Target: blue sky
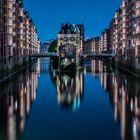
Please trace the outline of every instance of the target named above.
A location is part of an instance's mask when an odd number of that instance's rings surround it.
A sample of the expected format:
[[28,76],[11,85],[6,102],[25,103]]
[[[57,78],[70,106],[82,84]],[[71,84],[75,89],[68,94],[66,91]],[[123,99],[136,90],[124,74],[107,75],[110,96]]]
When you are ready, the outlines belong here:
[[85,36],[88,37],[92,37],[99,36],[102,31],[108,26],[111,19],[114,15],[114,13],[119,7],[121,3],[121,0],[24,0],[24,6],[27,11],[29,11],[30,14],[33,19],[34,22],[38,29],[38,33],[41,41],[44,42],[44,41],[49,39],[53,39],[57,37],[57,34],[60,29],[62,23],[68,22],[73,23],[83,23],[85,26]]

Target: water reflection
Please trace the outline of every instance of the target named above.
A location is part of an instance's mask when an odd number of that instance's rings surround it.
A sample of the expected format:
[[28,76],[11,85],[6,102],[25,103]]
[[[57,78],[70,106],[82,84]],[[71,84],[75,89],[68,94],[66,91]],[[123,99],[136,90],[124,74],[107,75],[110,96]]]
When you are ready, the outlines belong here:
[[61,107],[61,108],[70,110],[75,111],[80,107],[81,100],[83,99],[84,91],[84,79],[83,72],[82,70],[72,71],[66,72],[62,72],[55,70],[51,67],[53,67],[51,64],[50,70],[51,74],[51,78],[57,89],[57,99],[58,103]]
[[121,73],[117,72],[117,74],[110,77],[108,74],[107,79],[107,81],[110,86],[110,88],[108,85],[108,88],[109,94],[111,98],[110,98],[113,103],[114,109],[114,116],[116,121],[120,120],[121,126],[121,136],[123,140],[133,139],[135,140],[140,139],[140,103],[140,86],[139,82],[135,79],[132,79],[130,76],[126,75],[122,75]]
[[114,69],[108,62],[99,60],[89,60],[91,61],[86,60],[84,63],[84,67],[82,71],[77,71],[74,73],[60,73],[55,70],[51,67],[51,74],[52,80],[55,84],[57,88],[57,99],[62,108],[72,109],[75,110],[75,109],[80,107],[80,102],[82,97],[83,100],[84,90],[84,75],[90,74],[94,77],[100,80],[100,83],[102,87],[108,94],[109,99],[114,111],[114,119],[116,123],[120,123],[121,136],[122,140],[132,140],[130,139],[136,140],[140,139],[140,84],[137,80],[130,76],[120,72],[119,71]]
[[[88,78],[99,81],[99,88],[101,88],[102,94],[106,94],[109,99],[110,104],[108,105],[112,107],[113,114],[112,112],[111,116],[115,118],[113,123],[111,119],[107,123],[113,124],[111,128],[115,127],[114,123],[119,124],[120,128],[120,132],[121,140],[136,140],[140,139],[140,83],[133,77],[125,74],[112,67],[109,62],[100,60],[86,60],[84,63],[83,68],[74,72],[61,72],[57,69],[46,59],[41,59],[43,60],[38,60],[37,64],[34,65],[30,68],[19,74],[14,78],[0,85],[0,139],[12,140],[21,139],[23,138],[25,129],[26,129],[25,124],[30,113],[32,105],[36,99],[37,91],[37,87],[41,86],[42,83],[46,78],[51,84],[48,87],[42,86],[47,89],[41,89],[42,93],[38,93],[40,97],[44,91],[45,94],[50,94],[45,92],[49,90],[52,92],[55,91],[56,94],[52,94],[49,96],[44,96],[49,98],[45,105],[52,111],[48,111],[49,113],[53,112],[50,116],[53,117],[54,113],[52,109],[49,105],[49,100],[51,101],[51,105],[58,105],[61,109],[57,117],[64,118],[65,110],[76,112],[74,115],[78,114],[79,111],[81,116],[84,112],[88,113],[88,107],[83,103],[84,97],[85,99],[96,96],[87,96],[90,94],[85,92],[85,87]],[[46,121],[56,121],[55,119],[49,120],[44,116],[43,124],[50,124]],[[97,117],[95,114],[90,113],[85,115],[84,121],[88,119],[89,114],[92,116]],[[47,130],[48,132],[46,138],[50,134],[49,130],[56,127],[55,124],[51,124],[52,126]],[[57,104],[53,104],[51,98],[57,99]],[[46,106],[42,106],[45,104],[39,104],[44,112]],[[77,125],[71,118],[71,122],[70,122],[73,126]],[[52,83],[55,85],[55,89],[56,90],[51,90],[54,86],[50,86]],[[38,130],[38,125],[36,129],[39,134],[43,130]],[[94,82],[88,85],[90,90],[90,86],[94,86]],[[91,102],[90,106],[97,105],[92,103],[91,100],[87,100]],[[104,127],[98,122],[99,128]],[[105,131],[111,135],[112,130],[108,130],[109,132]],[[81,134],[81,131],[77,131],[76,135]],[[102,116],[98,116],[100,121],[102,120]],[[85,109],[83,113],[82,103]],[[40,77],[39,80],[40,83],[38,83],[38,76]],[[41,97],[38,102],[42,102],[47,100],[40,101]],[[35,113],[36,113],[38,108],[35,108]],[[51,82],[49,80],[49,75],[51,79]],[[46,127],[42,124],[43,125],[42,129]],[[102,106],[102,102],[99,104]],[[98,106],[94,107],[98,109]],[[40,115],[44,115],[46,114],[38,114]],[[34,113],[33,116],[36,116]],[[99,94],[98,92],[95,94]],[[31,119],[27,122],[31,121]],[[68,131],[66,134],[70,132]],[[97,138],[95,135],[95,139]],[[98,97],[102,98],[101,96]],[[91,111],[95,112],[94,110]],[[84,124],[87,122],[85,121]],[[46,85],[46,83],[43,84]],[[93,126],[94,129],[94,123]]]
[[114,69],[110,67],[111,66],[105,64],[103,61],[99,60],[93,60],[88,63],[85,64],[85,73],[89,72],[95,76],[100,80],[101,85],[103,88],[108,94],[110,101],[111,104],[113,108],[114,114],[114,119],[116,122],[120,122],[121,136],[122,140],[136,140],[140,139],[140,84],[137,79],[133,77],[120,72],[118,70],[112,71]]
[[8,81],[5,82],[0,85],[0,139],[14,140],[18,139],[23,132],[25,125],[26,118],[29,114],[32,104],[36,99],[36,91],[38,83],[38,81],[37,77],[39,69],[38,68],[39,65],[35,65],[31,68],[26,70],[22,73],[13,78]]

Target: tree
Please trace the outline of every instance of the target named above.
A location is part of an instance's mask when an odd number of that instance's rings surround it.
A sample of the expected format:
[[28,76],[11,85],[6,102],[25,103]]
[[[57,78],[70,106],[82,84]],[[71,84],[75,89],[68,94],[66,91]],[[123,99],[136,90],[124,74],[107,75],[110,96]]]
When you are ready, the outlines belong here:
[[48,52],[52,53],[56,53],[58,49],[57,44],[57,40],[53,40],[50,45],[48,51]]

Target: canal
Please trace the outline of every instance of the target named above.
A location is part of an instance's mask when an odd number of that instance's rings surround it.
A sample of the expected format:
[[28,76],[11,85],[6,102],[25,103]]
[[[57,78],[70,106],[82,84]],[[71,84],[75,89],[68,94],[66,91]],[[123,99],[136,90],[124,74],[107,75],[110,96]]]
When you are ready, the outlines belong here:
[[61,73],[50,63],[49,59],[38,59],[37,63],[28,68],[5,82],[0,84],[0,140],[5,140],[75,140],[136,140],[140,139],[140,84],[136,78],[125,74],[114,68],[107,62],[99,60],[87,60],[83,62],[83,67],[75,72],[69,72]]

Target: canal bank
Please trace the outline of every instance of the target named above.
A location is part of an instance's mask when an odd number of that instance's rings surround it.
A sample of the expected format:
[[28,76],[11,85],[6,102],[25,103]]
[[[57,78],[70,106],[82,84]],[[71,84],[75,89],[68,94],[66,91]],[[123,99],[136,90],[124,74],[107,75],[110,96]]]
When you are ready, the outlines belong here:
[[21,62],[23,63],[19,63],[9,67],[8,66],[4,66],[0,68],[0,83],[10,78],[20,72],[27,68],[29,66],[35,63],[36,63],[37,59],[33,58],[35,59],[31,59]]
[[115,66],[123,72],[127,72],[125,73],[130,74],[140,79],[140,58],[138,57],[131,57],[119,56],[115,56]]

